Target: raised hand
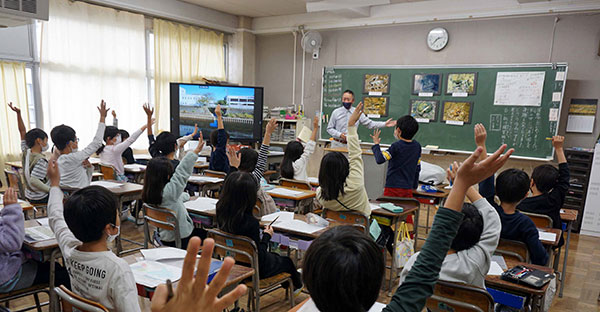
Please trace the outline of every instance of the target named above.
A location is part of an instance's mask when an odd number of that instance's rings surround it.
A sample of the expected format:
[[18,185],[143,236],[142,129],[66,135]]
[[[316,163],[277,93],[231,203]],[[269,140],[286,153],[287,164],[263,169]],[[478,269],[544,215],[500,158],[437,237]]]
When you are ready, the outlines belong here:
[[112,113],[113,118],[117,118],[117,115],[115,110],[113,110]]
[[60,174],[57,162],[57,158],[55,153],[51,158],[48,163],[47,172],[47,176],[51,183],[51,186],[59,186],[60,182]]
[[320,123],[319,122],[319,117],[317,116],[315,116],[313,120],[313,129],[314,129],[318,128]]
[[238,168],[241,162],[241,155],[235,151],[236,150],[232,147],[228,147],[227,150],[227,155],[229,162],[230,166],[233,167]]
[[370,135],[373,140],[373,143],[376,145],[380,144],[381,138],[380,140],[380,136],[381,130],[377,129],[375,129],[373,133],[373,135]]
[[222,311],[233,303],[246,292],[247,288],[245,285],[239,285],[234,289],[220,298],[217,297],[223,288],[231,269],[235,262],[231,257],[225,258],[221,268],[213,280],[207,285],[207,279],[214,247],[214,240],[209,238],[204,241],[201,257],[198,263],[196,273],[194,277],[194,268],[198,251],[200,246],[200,239],[197,237],[192,237],[189,242],[187,252],[182,270],[182,275],[177,287],[173,298],[168,301],[168,291],[166,285],[163,284],[158,286],[152,300],[151,309],[154,312],[181,312],[185,311],[218,312]]
[[98,107],[97,107],[100,114],[100,122],[104,122],[110,108],[107,108],[104,100],[101,100],[100,106]]
[[452,163],[449,168],[446,169],[448,181],[452,184],[456,176],[457,171],[460,166],[456,161]]
[[199,136],[198,143],[194,151],[194,153],[199,154],[202,150],[204,146],[205,142],[204,142],[202,133],[201,131]]
[[198,126],[196,123],[194,126],[194,130],[192,134],[192,137],[195,137],[197,135],[198,131]]
[[265,130],[269,135],[273,133],[276,127],[276,120],[275,118],[271,118],[266,126],[266,130]]
[[12,204],[16,204],[18,201],[17,194],[14,188],[10,188],[10,186],[6,191],[3,197],[3,202],[4,206],[7,206]]
[[474,135],[476,146],[481,147],[485,147],[486,137],[487,139],[487,133],[485,127],[480,123],[479,123],[475,125],[474,130]]
[[17,115],[21,114],[21,111],[19,107],[15,106],[14,106],[12,102],[9,102],[8,105],[12,111],[13,110]]
[[552,144],[555,149],[562,149],[564,144],[564,136],[553,136],[552,139]]
[[349,118],[348,122],[348,126],[350,127],[354,126],[359,119],[361,115],[362,115],[364,111],[364,107],[363,102],[360,102],[357,106],[354,111]]
[[462,186],[467,187],[478,183],[490,176],[503,166],[510,156],[514,151],[514,149],[509,149],[503,156],[502,154],[507,148],[506,144],[503,144],[498,150],[483,161],[476,162],[483,150],[480,146],[467,158],[457,170],[454,184],[456,185],[460,183]]
[[388,127],[392,127],[396,126],[397,122],[396,120],[392,120],[391,118],[389,119],[385,122],[385,126]]
[[221,104],[217,105],[215,109],[215,113],[217,117],[221,117],[222,115],[221,106],[219,105]]
[[154,112],[154,108],[150,108],[150,105],[148,103],[144,103],[146,104],[143,104],[143,110],[144,110],[146,114],[148,119],[151,119]]

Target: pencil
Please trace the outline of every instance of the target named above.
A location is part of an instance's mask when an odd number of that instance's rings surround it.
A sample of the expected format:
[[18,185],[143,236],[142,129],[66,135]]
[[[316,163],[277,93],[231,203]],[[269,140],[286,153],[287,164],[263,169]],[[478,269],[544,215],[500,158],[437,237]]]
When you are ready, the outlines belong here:
[[269,227],[273,225],[272,224],[280,217],[278,215],[269,225]]
[[172,283],[170,279],[167,279],[166,283],[168,292],[167,297],[167,302],[174,296]]
[[553,138],[551,137],[546,137],[545,140],[553,140]]

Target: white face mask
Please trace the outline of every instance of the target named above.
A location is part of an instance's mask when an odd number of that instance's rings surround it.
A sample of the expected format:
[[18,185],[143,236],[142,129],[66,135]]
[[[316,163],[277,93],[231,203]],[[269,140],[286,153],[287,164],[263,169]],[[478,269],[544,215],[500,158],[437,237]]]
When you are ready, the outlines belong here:
[[41,151],[44,152],[48,151],[49,147],[49,144],[45,144],[47,145],[41,147]]
[[111,224],[113,227],[117,228],[117,234],[112,235],[107,233],[107,242],[110,243],[114,241],[120,234],[120,226],[113,225]]
[[116,140],[115,144],[120,144],[122,141],[122,139],[120,135],[118,135],[116,136]]

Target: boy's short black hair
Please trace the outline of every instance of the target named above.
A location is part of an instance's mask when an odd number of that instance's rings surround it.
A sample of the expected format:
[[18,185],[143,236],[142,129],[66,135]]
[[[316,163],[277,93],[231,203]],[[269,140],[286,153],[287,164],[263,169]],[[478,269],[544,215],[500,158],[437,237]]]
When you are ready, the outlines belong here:
[[384,275],[384,264],[382,251],[372,239],[356,228],[351,226],[337,226],[328,230],[313,241],[306,253],[303,266],[302,278],[313,300],[320,311],[361,312],[368,311],[377,300]]
[[130,137],[130,136],[129,132],[123,129],[119,129],[119,132],[121,136],[121,139],[124,140]]
[[240,158],[241,156],[240,162],[240,166],[239,164],[238,170],[245,172],[253,172],[256,167],[258,159],[258,152],[255,150],[251,148],[242,148],[239,150]]
[[76,140],[76,133],[74,129],[69,126],[63,124],[55,127],[51,131],[51,138],[54,144],[59,150],[63,150],[68,144],[68,143]]
[[[211,146],[216,147],[218,139],[218,130],[213,130],[210,134],[210,142]],[[229,135],[227,131],[225,131],[226,137],[228,141],[229,139]]]
[[451,249],[457,252],[468,249],[472,247],[479,242],[483,229],[483,218],[481,214],[475,206],[469,203],[464,203],[462,209],[464,216],[457,233],[451,245]]
[[553,166],[548,164],[544,164],[536,167],[533,171],[531,178],[534,182],[538,190],[543,193],[547,193],[555,187],[558,181],[559,173],[558,169]]
[[158,156],[166,156],[174,152],[175,152],[177,143],[177,137],[170,132],[164,131],[159,134],[156,138],[153,148],[156,152]]
[[35,128],[28,131],[25,136],[26,145],[30,148],[32,148],[35,144],[35,143],[38,138],[42,140],[46,139],[48,137],[46,133],[46,132],[41,129],[37,128]]
[[74,192],[64,204],[64,217],[68,227],[77,239],[85,243],[97,241],[102,238],[106,224],[116,224],[116,219],[118,208],[118,201],[111,191],[101,186],[89,186]]
[[504,171],[496,178],[496,194],[499,198],[501,202],[508,203],[517,203],[526,197],[529,190],[530,182],[528,174],[522,170],[512,168]]
[[418,123],[415,119],[415,118],[409,115],[406,115],[401,117],[397,120],[396,127],[400,129],[401,131],[401,137],[407,140],[411,140],[418,131],[419,127]]
[[352,90],[348,89],[347,89],[341,94],[347,93],[351,94],[354,100],[355,96]]

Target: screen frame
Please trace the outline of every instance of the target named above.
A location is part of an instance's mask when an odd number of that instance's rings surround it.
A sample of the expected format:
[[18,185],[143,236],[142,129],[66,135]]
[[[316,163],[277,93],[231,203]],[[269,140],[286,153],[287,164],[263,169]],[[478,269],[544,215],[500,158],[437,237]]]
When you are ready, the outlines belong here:
[[[255,89],[254,94],[255,94],[254,115],[253,139],[230,137],[230,140],[243,143],[252,143],[262,141],[262,132],[263,110],[264,104],[263,100],[264,94],[264,87],[250,86],[237,86],[229,85],[207,84],[183,83],[170,82],[170,128],[171,132],[178,137],[180,136],[179,125],[180,125],[179,106],[179,90],[180,85],[212,86],[215,87],[238,88],[251,88]],[[206,135],[203,140],[209,141]]]

